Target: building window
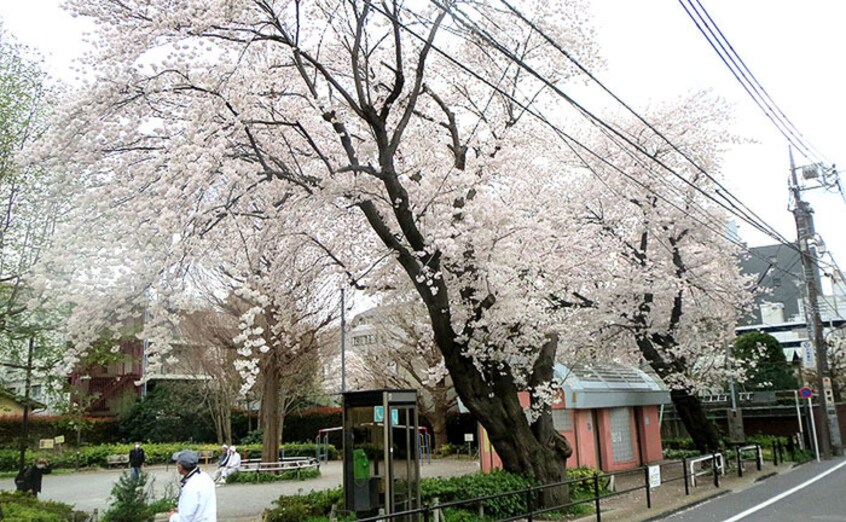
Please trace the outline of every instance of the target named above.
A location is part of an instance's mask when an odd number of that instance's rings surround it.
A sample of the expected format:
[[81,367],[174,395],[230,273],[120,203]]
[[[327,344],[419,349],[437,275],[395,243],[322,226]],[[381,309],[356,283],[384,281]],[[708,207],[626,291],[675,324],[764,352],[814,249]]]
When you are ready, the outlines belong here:
[[555,430],[560,432],[563,431],[568,432],[573,431],[573,420],[572,411],[564,409],[552,409],[552,416],[553,426]]

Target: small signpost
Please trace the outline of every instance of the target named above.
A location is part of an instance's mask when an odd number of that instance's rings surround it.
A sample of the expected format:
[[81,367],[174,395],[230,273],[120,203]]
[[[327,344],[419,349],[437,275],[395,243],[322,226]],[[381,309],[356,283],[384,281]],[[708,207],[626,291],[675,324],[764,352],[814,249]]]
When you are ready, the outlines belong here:
[[808,400],[808,408],[810,420],[811,432],[815,453],[816,461],[820,463],[819,450],[819,445],[816,431],[814,414],[812,404],[813,391],[808,387],[803,387],[799,389],[799,396]]

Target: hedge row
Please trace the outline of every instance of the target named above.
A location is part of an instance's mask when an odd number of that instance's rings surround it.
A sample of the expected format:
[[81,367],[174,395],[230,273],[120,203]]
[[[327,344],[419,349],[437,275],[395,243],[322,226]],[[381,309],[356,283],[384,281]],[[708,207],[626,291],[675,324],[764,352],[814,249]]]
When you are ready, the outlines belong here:
[[[431,478],[421,480],[421,495],[423,503],[431,505],[436,498],[441,503],[464,500],[524,490],[538,484],[535,480],[524,476],[501,471],[497,471],[487,474],[476,474],[447,478]],[[343,490],[339,487],[328,491],[313,492],[303,495],[283,496],[274,501],[273,507],[264,512],[263,521],[268,522],[316,522],[326,520],[333,507],[339,513],[343,508]],[[523,515],[527,510],[525,494],[514,494],[483,501],[484,511],[489,520],[498,520]],[[457,508],[446,514],[447,520],[474,520],[471,512],[478,512],[478,504],[465,509]],[[577,484],[571,487],[571,498],[575,500],[592,496],[592,481],[583,485]],[[568,477],[574,479],[591,477],[600,472],[590,468],[574,468],[568,470]],[[600,495],[608,494],[607,484],[601,484]],[[339,520],[355,520],[354,516],[349,518]]]
[[316,478],[322,475],[318,468],[305,468],[300,470],[294,469],[284,470],[277,473],[267,472],[237,472],[226,478],[226,483],[262,483],[282,481],[305,480]]
[[[67,419],[57,416],[43,416],[35,415],[29,417],[29,438],[31,443],[36,444],[39,439],[54,438],[58,436],[64,436],[67,444],[75,444],[77,437],[76,431],[69,427]],[[90,423],[91,427],[83,432],[83,440],[88,443],[99,444],[117,442],[116,438],[119,423],[117,419],[109,418],[92,418],[85,418],[86,423]],[[18,416],[0,416],[0,447],[18,446],[20,442],[22,418]]]
[[4,520],[17,521],[60,522],[83,522],[89,519],[86,513],[79,511],[74,511],[72,506],[58,502],[40,501],[29,494],[0,491],[0,503],[3,509]]
[[[55,468],[73,468],[104,467],[108,466],[107,457],[111,455],[128,455],[132,444],[110,444],[84,447],[76,451],[68,450],[28,451],[26,457],[28,463],[42,456]],[[147,464],[164,464],[171,463],[173,453],[189,448],[198,451],[212,451],[216,455],[221,448],[216,444],[168,443],[143,444]],[[280,449],[286,457],[303,456],[316,456],[317,446],[312,443],[281,444]],[[0,471],[13,471],[17,469],[19,461],[19,451],[12,449],[0,449]],[[239,453],[247,458],[261,458],[261,445],[250,445],[238,447]],[[332,460],[338,458],[338,451],[331,445],[329,455]]]

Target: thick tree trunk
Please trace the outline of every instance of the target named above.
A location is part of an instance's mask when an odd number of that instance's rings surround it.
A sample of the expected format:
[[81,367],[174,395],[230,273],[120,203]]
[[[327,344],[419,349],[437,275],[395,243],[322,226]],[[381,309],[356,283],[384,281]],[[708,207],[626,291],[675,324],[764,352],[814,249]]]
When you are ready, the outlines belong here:
[[[721,445],[719,434],[715,425],[707,416],[700,400],[688,390],[682,389],[673,389],[670,394],[675,408],[683,424],[690,435],[697,449],[704,454],[718,451]],[[641,337],[637,341],[640,350],[653,369],[661,378],[665,379],[675,373],[680,374],[684,372],[684,367],[679,361],[667,361],[657,350],[652,340]]]
[[279,458],[279,445],[281,438],[279,412],[280,412],[279,403],[280,394],[278,358],[275,353],[271,351],[265,356],[260,365],[260,376],[262,389],[260,413],[262,429],[262,462],[276,462]]
[[448,386],[446,378],[444,378],[427,388],[431,397],[431,407],[427,413],[427,415],[432,425],[433,438],[432,443],[432,452],[437,451],[448,442],[447,429],[447,417],[450,404],[449,398],[450,386]]
[[720,450],[720,436],[714,423],[706,415],[700,399],[686,390],[671,390],[671,398],[675,408],[681,420],[691,437],[697,449],[702,453],[711,453]]
[[[550,443],[551,420],[537,429],[544,440],[539,438],[530,426],[518,398],[519,391],[508,372],[494,372],[485,380],[454,345],[450,351],[442,349],[457,392],[466,406],[486,429],[490,440],[501,460],[506,471],[532,476],[541,483],[547,484],[564,481],[566,477],[566,457]],[[567,503],[567,488],[555,488],[539,498],[542,506],[551,506]]]
[[438,451],[442,446],[448,442],[447,430],[446,428],[447,424],[446,420],[447,410],[445,406],[436,402],[433,409],[433,413],[429,420],[432,424],[433,438],[433,444],[432,451]]

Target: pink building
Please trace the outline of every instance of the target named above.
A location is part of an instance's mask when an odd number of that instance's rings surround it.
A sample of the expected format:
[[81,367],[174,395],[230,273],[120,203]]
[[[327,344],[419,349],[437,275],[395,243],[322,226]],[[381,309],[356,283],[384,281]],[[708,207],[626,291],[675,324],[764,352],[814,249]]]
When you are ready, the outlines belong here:
[[[658,377],[632,367],[610,364],[579,364],[568,368],[559,364],[555,367],[555,380],[560,386],[560,397],[552,406],[553,425],[569,440],[574,451],[567,463],[568,467],[588,466],[606,471],[623,471],[663,459],[660,426],[662,406],[670,402],[669,391]],[[480,426],[480,454],[482,471],[486,472],[502,468],[502,463],[488,439],[486,431]],[[529,406],[529,393],[522,392],[519,397],[524,408]]]

